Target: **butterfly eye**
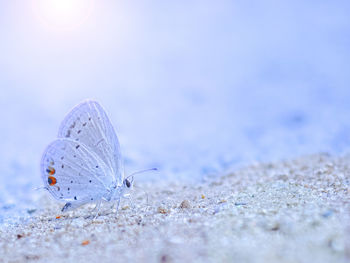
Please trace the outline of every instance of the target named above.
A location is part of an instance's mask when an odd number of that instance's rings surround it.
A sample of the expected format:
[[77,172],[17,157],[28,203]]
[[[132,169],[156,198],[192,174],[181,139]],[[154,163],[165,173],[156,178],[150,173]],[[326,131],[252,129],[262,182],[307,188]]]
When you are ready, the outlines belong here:
[[125,183],[128,188],[130,188],[131,184],[126,178]]

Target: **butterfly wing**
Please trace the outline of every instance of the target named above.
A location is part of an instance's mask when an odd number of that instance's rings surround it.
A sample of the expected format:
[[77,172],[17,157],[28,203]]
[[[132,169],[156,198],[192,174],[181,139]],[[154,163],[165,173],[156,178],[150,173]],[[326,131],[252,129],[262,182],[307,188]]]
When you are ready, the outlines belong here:
[[58,138],[67,138],[84,144],[89,150],[95,152],[107,166],[112,167],[114,179],[118,186],[122,185],[124,172],[119,142],[113,127],[106,113],[99,103],[92,101],[86,101],[73,108],[63,121],[59,129]]
[[101,199],[112,182],[111,170],[95,153],[91,151],[78,141],[74,141],[67,139],[58,139],[49,144],[42,157],[41,164],[41,173],[44,184],[50,193],[58,200],[65,201],[72,205],[72,209],[75,206]]

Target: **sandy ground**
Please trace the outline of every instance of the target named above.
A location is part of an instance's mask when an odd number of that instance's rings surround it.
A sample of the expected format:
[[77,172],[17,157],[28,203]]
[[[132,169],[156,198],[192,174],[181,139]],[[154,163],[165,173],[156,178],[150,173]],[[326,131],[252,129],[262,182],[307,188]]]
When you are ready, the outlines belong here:
[[0,235],[0,261],[8,262],[192,262],[350,262],[350,196],[349,192],[350,174],[350,156],[334,157],[323,154],[283,162],[255,164],[227,175],[199,185],[179,184],[138,184],[133,192],[134,200],[133,208],[126,199],[122,204],[118,216],[107,202],[103,207],[100,216],[93,221],[92,204],[65,214],[60,213],[61,204],[54,202],[45,191],[39,204],[42,208],[31,212],[30,220],[22,224],[2,227]]

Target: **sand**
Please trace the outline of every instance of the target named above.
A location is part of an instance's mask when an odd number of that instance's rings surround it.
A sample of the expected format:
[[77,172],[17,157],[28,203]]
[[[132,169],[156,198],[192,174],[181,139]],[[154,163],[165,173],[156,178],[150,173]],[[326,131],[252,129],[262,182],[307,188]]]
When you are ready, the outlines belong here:
[[200,184],[178,183],[167,183],[137,184],[133,192],[133,206],[125,199],[117,216],[110,203],[105,203],[98,218],[93,220],[92,204],[64,214],[60,213],[61,205],[50,198],[48,193],[43,192],[36,211],[30,211],[30,219],[20,224],[2,226],[0,236],[0,261],[7,262],[194,262],[345,262],[350,261],[350,196],[349,191],[350,175],[350,156],[335,157],[324,154],[320,154],[287,161],[252,165],[221,177],[210,180]]

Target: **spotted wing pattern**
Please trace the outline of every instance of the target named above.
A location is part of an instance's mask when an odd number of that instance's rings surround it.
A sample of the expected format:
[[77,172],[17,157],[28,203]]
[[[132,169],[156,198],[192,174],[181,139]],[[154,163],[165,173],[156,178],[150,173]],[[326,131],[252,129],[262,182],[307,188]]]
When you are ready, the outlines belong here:
[[78,141],[74,141],[69,139],[57,139],[50,144],[46,149],[42,157],[41,164],[41,172],[44,183],[49,192],[58,200],[65,201],[73,207],[79,205],[101,199],[104,194],[108,191],[107,189],[111,184],[113,179],[111,170],[98,155],[91,151]]
[[70,139],[79,142],[92,152],[96,153],[105,164],[113,170],[114,179],[118,186],[122,185],[124,172],[119,142],[113,127],[106,113],[98,103],[94,101],[86,101],[73,108],[71,111],[63,121],[59,129],[58,137]]

